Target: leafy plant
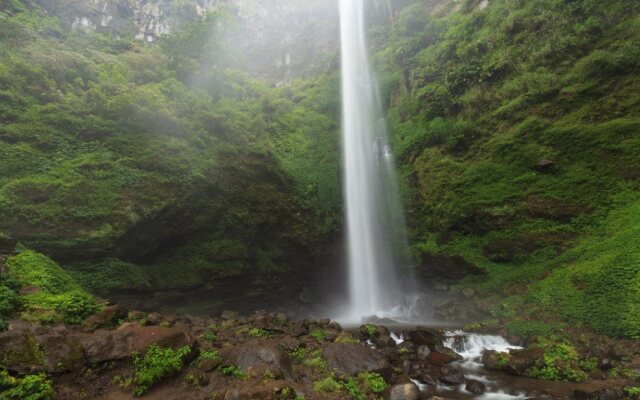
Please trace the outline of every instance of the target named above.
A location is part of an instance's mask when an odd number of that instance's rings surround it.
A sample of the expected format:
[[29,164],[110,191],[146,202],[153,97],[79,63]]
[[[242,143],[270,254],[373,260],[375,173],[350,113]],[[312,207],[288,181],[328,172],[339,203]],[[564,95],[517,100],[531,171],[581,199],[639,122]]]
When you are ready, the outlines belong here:
[[133,387],[133,392],[135,396],[140,396],[144,394],[155,384],[159,382],[168,375],[179,372],[182,368],[185,360],[191,352],[191,348],[187,345],[176,350],[169,348],[163,348],[153,343],[147,350],[144,356],[134,355],[133,362],[133,367],[131,379],[131,384]]
[[237,366],[232,365],[228,366],[224,366],[220,367],[221,372],[225,375],[230,376],[243,380],[247,378],[247,375]]
[[13,378],[4,370],[0,370],[0,398],[4,399],[27,400],[45,400],[50,398],[54,394],[52,383],[44,373],[27,375],[19,378]]
[[322,329],[314,329],[310,331],[309,335],[319,342],[322,342],[326,340],[327,336],[328,335],[326,331]]

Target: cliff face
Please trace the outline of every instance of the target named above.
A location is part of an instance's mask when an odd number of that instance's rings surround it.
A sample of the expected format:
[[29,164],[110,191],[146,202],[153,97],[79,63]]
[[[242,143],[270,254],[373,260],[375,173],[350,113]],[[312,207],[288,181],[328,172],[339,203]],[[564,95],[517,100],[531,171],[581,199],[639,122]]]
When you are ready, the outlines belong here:
[[234,20],[234,29],[226,32],[229,43],[240,55],[248,70],[260,77],[279,82],[292,77],[314,75],[330,66],[329,60],[337,53],[339,27],[336,6],[332,0],[198,0],[194,1],[168,0],[38,0],[39,4],[51,15],[59,16],[76,30],[81,30],[107,33],[116,38],[133,38],[148,42],[157,41],[162,35],[170,33],[181,25],[210,13],[225,12]]

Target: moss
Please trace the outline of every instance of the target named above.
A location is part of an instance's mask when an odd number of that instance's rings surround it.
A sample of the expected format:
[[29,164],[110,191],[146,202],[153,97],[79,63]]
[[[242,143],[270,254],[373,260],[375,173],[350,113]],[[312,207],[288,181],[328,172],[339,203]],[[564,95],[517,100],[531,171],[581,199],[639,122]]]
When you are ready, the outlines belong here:
[[62,321],[73,324],[80,324],[88,316],[98,311],[100,307],[94,298],[83,290],[64,269],[52,260],[41,254],[33,251],[26,251],[8,259],[8,270],[9,276],[17,281],[19,285],[26,289],[27,293],[19,297],[22,319],[52,323]]

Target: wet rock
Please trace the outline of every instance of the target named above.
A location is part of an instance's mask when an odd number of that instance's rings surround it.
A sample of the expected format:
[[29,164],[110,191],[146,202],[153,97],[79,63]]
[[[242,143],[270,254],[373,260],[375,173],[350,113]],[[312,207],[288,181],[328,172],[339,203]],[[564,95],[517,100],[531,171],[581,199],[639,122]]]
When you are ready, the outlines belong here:
[[416,400],[420,399],[421,394],[419,388],[413,383],[406,383],[392,386],[389,393],[389,400]]
[[487,370],[503,370],[503,365],[502,358],[508,353],[500,353],[494,350],[485,350],[482,354],[481,362]]
[[83,326],[91,330],[94,330],[100,328],[114,326],[118,323],[118,320],[125,319],[127,315],[127,312],[116,305],[107,306],[97,313],[88,317],[84,322]]
[[450,385],[460,385],[465,382],[465,378],[463,372],[457,369],[448,367],[441,370],[442,374],[438,379],[445,384]]
[[440,280],[457,281],[469,275],[481,275],[486,274],[484,270],[469,262],[459,256],[447,256],[428,253],[423,253],[422,258],[421,265],[417,272],[423,278],[432,280],[436,278]]
[[334,370],[340,374],[346,376],[352,376],[365,371],[377,372],[385,375],[389,375],[391,367],[387,359],[374,350],[359,344],[349,343],[330,343],[323,348],[322,353],[323,358],[325,359],[330,370]]
[[435,345],[441,345],[445,337],[437,330],[423,327],[419,327],[418,329],[407,332],[407,338],[413,343],[418,346],[427,346],[431,349],[435,349]]
[[537,164],[536,166],[536,170],[546,173],[555,171],[557,164],[555,161],[547,159],[541,159]]
[[221,318],[225,320],[233,320],[238,318],[239,317],[239,313],[235,311],[227,310],[223,310],[221,314]]
[[0,236],[0,254],[9,254],[13,253],[16,247],[17,243],[18,242],[14,239],[2,236]]
[[426,360],[431,364],[439,366],[450,363],[455,361],[459,361],[464,358],[452,350],[443,346],[435,346],[435,349],[431,351],[428,355]]
[[247,385],[241,385],[243,386],[228,389],[224,389],[220,392],[216,392],[210,397],[215,399],[234,400],[253,400],[257,399],[266,400],[278,400],[284,398],[279,395],[285,387],[287,387],[286,383],[282,381],[274,381],[272,382],[266,382],[261,384]]
[[198,362],[198,368],[205,372],[208,372],[212,371],[221,365],[221,359],[219,358],[207,358]]
[[476,292],[473,288],[464,288],[462,291],[463,294],[465,298],[472,298],[474,295],[475,297]]
[[510,355],[508,360],[504,366],[504,370],[512,374],[520,376],[524,376],[527,370],[534,366],[535,363],[544,356],[544,349],[540,348],[533,348],[529,349],[510,350]]
[[220,353],[225,363],[237,366],[250,376],[261,376],[268,371],[278,379],[282,378],[287,379],[292,379],[292,370],[291,361],[287,353],[281,349],[277,340],[271,339],[258,339],[229,348],[222,349]]
[[290,331],[290,334],[294,337],[296,338],[307,335],[309,331],[307,327],[303,322],[304,321],[297,321],[292,324]]
[[477,380],[471,379],[470,379],[466,381],[465,389],[470,392],[477,395],[482,395],[486,391],[486,387],[484,383]]
[[431,352],[431,351],[428,346],[423,346],[418,346],[416,351],[417,357],[423,360],[427,359],[427,358]]
[[625,397],[624,393],[620,390],[609,388],[604,388],[606,389],[601,389],[594,392],[587,392],[583,390],[575,390],[573,395],[573,399],[578,400],[617,400],[624,399]]
[[91,334],[85,334],[81,338],[84,353],[88,359],[99,362],[122,359],[131,356],[133,352],[144,353],[150,345],[155,344],[164,347],[178,348],[187,345],[191,345],[193,342],[184,329],[175,327],[162,327],[156,326],[142,327],[138,325],[133,324],[122,326],[115,330],[97,330]]
[[604,370],[602,371],[607,371],[615,367],[614,362],[610,359],[606,358],[599,360],[599,366],[598,364],[599,369]]
[[379,348],[381,348],[392,347],[392,348],[396,347],[396,343],[395,342],[390,336],[386,335],[387,336],[380,336],[373,340],[374,345]]

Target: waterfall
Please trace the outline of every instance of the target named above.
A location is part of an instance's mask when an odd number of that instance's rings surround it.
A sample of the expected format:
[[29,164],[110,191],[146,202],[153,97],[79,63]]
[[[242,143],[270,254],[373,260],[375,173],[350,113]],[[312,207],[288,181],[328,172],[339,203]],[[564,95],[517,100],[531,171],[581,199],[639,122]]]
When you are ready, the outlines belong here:
[[346,317],[356,320],[399,305],[402,301],[399,274],[396,266],[406,248],[406,238],[404,218],[395,172],[395,162],[389,143],[377,86],[369,67],[366,44],[364,16],[364,0],[339,0],[340,6],[342,93],[342,115],[345,209],[347,222],[349,277],[349,304]]

